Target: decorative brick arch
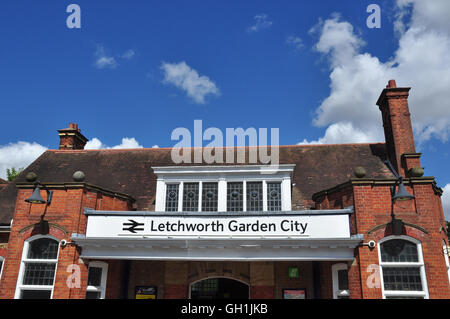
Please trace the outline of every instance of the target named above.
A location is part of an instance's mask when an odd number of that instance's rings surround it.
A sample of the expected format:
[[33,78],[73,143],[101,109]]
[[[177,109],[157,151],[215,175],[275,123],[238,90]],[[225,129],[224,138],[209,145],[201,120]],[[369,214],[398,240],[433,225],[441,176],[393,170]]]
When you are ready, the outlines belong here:
[[247,263],[229,262],[192,262],[190,265],[188,280],[189,284],[189,287],[194,283],[198,282],[205,279],[214,278],[225,278],[235,280],[243,283],[250,286],[249,266]]
[[[422,242],[429,236],[426,230],[413,224],[405,223],[403,230],[402,235],[410,237]],[[382,239],[393,235],[392,231],[388,223],[384,224],[378,225],[370,230],[368,232],[369,237],[374,239],[376,242]]]
[[[20,237],[22,241],[22,245],[23,247],[23,242],[29,238],[38,235],[40,235],[38,222],[37,224],[31,224],[23,228],[18,231]],[[49,231],[47,235],[53,236],[54,237],[60,241],[68,236],[68,232],[62,227],[56,224],[50,223],[49,224]]]
[[249,282],[246,282],[232,277],[226,276],[218,276],[212,275],[212,276],[204,278],[194,281],[190,282],[188,286],[188,298],[191,299],[191,290],[193,285],[199,282],[210,279],[215,279],[217,278],[222,279],[226,279],[238,282],[248,287],[248,298],[250,298],[250,293],[251,293],[250,289],[250,285]]

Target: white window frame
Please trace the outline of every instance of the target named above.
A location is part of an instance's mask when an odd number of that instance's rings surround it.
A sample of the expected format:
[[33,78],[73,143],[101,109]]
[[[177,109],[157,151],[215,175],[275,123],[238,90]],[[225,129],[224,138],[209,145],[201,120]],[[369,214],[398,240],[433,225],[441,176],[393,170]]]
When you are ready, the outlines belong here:
[[[56,276],[58,269],[58,264],[60,245],[60,241],[56,237],[49,235],[36,235],[25,240],[22,252],[22,255],[17,282],[16,284],[15,299],[21,299],[21,294],[22,290],[51,290],[50,299],[53,299],[53,295],[54,287]],[[53,281],[53,285],[41,285],[43,286],[35,285],[24,285],[22,284],[24,277],[25,267],[27,263],[55,263],[55,271]],[[34,241],[42,238],[46,238],[54,240],[58,242],[58,251],[56,259],[27,259],[28,252],[30,248],[30,243]]]
[[[426,275],[421,242],[411,237],[402,235],[403,236],[389,236],[384,238],[379,241],[377,246],[380,270],[380,279],[382,291],[382,298],[385,299],[388,297],[422,297],[425,299],[429,299],[428,287],[427,284]],[[420,269],[421,282],[423,291],[405,291],[385,290],[384,285],[383,271],[383,267],[387,268],[402,267],[412,267]],[[418,262],[383,262],[381,258],[381,245],[385,242],[396,239],[404,240],[412,243],[416,245],[418,253]]]
[[5,262],[5,258],[2,256],[0,256],[0,260],[1,264],[0,269],[0,281],[2,277],[2,274]]
[[450,285],[450,260],[449,262],[450,254],[448,249],[448,245],[447,247],[445,240],[443,240],[443,253],[445,262],[447,269],[447,271],[449,282]]
[[218,212],[227,212],[227,182],[243,182],[243,212],[247,211],[246,207],[247,203],[246,182],[262,182],[263,188],[263,211],[267,211],[268,207],[267,196],[267,183],[274,182],[281,182],[281,211],[291,211],[291,176],[296,164],[281,164],[270,170],[263,165],[195,166],[182,166],[152,167],[157,177],[157,185],[155,207],[155,211],[160,212],[165,212],[166,193],[168,184],[179,184],[178,207],[178,212],[183,212],[183,187],[184,183],[195,182],[199,182],[199,200],[198,211],[201,212],[202,198],[202,183],[213,182],[218,182]]
[[100,286],[93,286],[87,285],[86,289],[86,293],[89,292],[100,292],[100,298],[98,299],[105,299],[106,291],[107,278],[108,268],[108,263],[104,262],[94,261],[93,262],[89,262],[88,271],[88,277],[89,275],[89,270],[91,267],[96,268],[100,268],[102,269]]
[[347,270],[348,273],[348,264],[346,263],[339,263],[337,264],[333,264],[332,267],[332,274],[333,294],[333,299],[338,299],[338,297],[350,296],[350,294],[349,289],[345,290],[339,290],[339,271],[342,270]]

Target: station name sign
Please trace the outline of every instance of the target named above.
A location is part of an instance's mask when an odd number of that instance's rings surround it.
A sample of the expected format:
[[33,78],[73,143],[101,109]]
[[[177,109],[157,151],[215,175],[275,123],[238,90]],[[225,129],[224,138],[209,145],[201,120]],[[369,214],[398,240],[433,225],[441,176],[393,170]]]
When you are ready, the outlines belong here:
[[350,238],[349,219],[347,214],[333,214],[331,215],[311,215],[241,216],[153,216],[130,216],[117,216],[89,215],[86,236],[91,237],[101,237],[105,238],[112,237],[150,237],[155,236],[178,237],[218,237],[222,236],[229,237],[255,236],[260,237],[287,236],[301,238]]

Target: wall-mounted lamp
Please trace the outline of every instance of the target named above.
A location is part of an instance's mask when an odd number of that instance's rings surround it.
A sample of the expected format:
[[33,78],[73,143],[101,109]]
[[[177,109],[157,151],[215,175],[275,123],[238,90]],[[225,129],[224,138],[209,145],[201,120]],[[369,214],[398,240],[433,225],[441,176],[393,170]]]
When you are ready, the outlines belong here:
[[42,185],[43,188],[43,185],[38,181],[36,181],[35,186],[35,188],[32,195],[28,198],[25,201],[32,204],[45,204],[50,205],[51,203],[53,192],[53,191],[45,189],[47,193],[47,201],[46,201],[42,198],[40,194],[40,189]]
[[[410,200],[415,198],[415,196],[409,193],[406,189],[403,182],[403,177],[398,174],[393,167],[389,160],[385,160],[384,162],[388,167],[397,179],[397,180],[396,184],[392,187],[391,188],[391,197],[393,202],[397,201],[401,201]],[[398,192],[396,192],[396,187],[398,183]]]
[[[393,167],[389,160],[385,160],[384,162],[388,167],[397,179],[396,184],[391,187],[391,198],[392,206],[391,204],[392,213],[391,211],[392,220],[390,224],[391,225],[392,233],[397,236],[403,235],[404,222],[400,219],[396,219],[394,213],[394,209],[393,204],[397,201],[403,201],[410,200],[415,198],[415,196],[409,193],[406,189],[403,183],[403,177],[398,174]],[[396,187],[398,183],[398,190],[396,193]]]

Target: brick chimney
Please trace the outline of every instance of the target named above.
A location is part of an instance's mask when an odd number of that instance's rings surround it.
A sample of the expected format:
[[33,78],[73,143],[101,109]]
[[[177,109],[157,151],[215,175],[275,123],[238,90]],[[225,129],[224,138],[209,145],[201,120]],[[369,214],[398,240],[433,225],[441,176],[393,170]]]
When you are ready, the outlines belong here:
[[420,167],[420,153],[416,153],[412,127],[408,103],[408,99],[410,88],[397,88],[395,80],[390,80],[378,99],[377,103],[382,113],[382,117],[388,157],[394,167],[400,175],[407,177],[409,170],[415,167]]
[[64,129],[58,130],[60,138],[60,142],[59,149],[62,150],[82,150],[88,140],[83,134],[82,136],[80,129],[78,128],[78,124],[73,123],[69,123],[69,127]]

